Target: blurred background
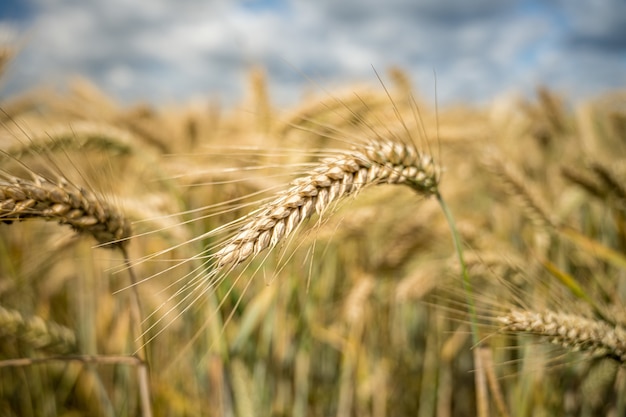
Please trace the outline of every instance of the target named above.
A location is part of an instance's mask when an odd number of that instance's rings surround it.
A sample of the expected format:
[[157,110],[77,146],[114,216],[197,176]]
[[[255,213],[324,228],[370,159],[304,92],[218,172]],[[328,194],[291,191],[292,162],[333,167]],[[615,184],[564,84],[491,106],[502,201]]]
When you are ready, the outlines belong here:
[[2,79],[1,94],[5,97],[44,83],[62,87],[69,76],[80,75],[91,80],[107,93],[124,102],[148,101],[169,103],[209,97],[227,105],[239,102],[245,88],[245,77],[252,65],[266,68],[272,100],[281,106],[295,103],[306,90],[315,87],[308,78],[325,86],[340,85],[374,77],[372,67],[382,71],[391,66],[401,67],[424,88],[423,95],[434,98],[434,70],[437,74],[439,103],[488,103],[494,96],[512,90],[528,95],[539,85],[547,85],[573,101],[589,98],[626,84],[626,3],[622,0],[477,1],[431,0],[346,0],[342,1],[264,0],[185,0],[89,1],[68,0],[3,0],[0,5],[0,39],[18,43],[22,49]]
[[[626,0],[515,1],[389,0],[246,1],[146,0],[0,0],[0,417],[148,417],[242,417],[257,416],[462,417],[494,415],[524,417],[626,415],[626,174]],[[417,141],[442,168],[441,192],[456,219],[474,295],[463,292],[449,227],[435,199],[420,199],[407,187],[373,187],[312,221],[300,232],[282,242],[271,256],[265,253],[224,277],[211,261],[216,250],[237,230],[238,220],[338,148],[351,147],[371,138]],[[102,231],[118,232],[122,217],[133,225],[131,242],[109,249],[93,247]],[[511,327],[513,312],[528,314],[544,328]],[[481,328],[471,334],[467,299],[476,305]],[[141,283],[131,291],[126,252]],[[66,224],[82,213],[82,223],[73,230]],[[145,365],[129,357],[137,351]]]

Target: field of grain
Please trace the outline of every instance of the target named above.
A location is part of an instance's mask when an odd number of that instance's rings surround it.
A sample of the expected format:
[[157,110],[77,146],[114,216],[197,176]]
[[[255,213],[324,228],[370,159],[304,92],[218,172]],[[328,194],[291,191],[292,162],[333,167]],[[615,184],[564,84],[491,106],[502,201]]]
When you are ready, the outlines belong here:
[[[576,106],[544,86],[530,99],[507,94],[487,106],[456,105],[436,108],[432,95],[415,90],[404,72],[393,68],[367,86],[353,86],[306,96],[291,109],[274,108],[262,69],[251,71],[247,99],[233,109],[208,104],[171,107],[122,106],[82,79],[62,93],[39,89],[0,102],[0,416],[476,416],[625,415],[626,294],[626,92],[616,92]],[[456,228],[447,221],[443,208],[448,208]]]

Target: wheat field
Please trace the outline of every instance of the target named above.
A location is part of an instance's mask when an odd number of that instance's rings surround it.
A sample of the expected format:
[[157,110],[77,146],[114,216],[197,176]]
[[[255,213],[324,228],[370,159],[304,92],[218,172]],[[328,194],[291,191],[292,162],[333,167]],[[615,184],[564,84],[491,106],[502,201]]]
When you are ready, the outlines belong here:
[[[66,93],[38,89],[0,102],[0,416],[554,416],[624,415],[626,343],[626,186],[626,92],[616,92],[576,105],[543,86],[531,99],[508,94],[486,106],[460,105],[437,107],[430,95],[417,91],[405,72],[393,68],[369,85],[307,95],[291,109],[274,108],[262,69],[250,72],[247,98],[233,109],[211,104],[122,106],[85,80],[74,80]],[[457,227],[452,229],[443,210],[443,200]]]

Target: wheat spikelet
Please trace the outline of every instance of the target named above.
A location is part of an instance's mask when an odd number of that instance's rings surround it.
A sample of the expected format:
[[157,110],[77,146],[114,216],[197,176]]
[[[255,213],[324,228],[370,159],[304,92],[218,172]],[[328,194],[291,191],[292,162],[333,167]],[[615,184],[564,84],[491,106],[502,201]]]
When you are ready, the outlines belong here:
[[101,244],[122,247],[126,244],[131,234],[130,223],[123,215],[89,191],[75,186],[64,180],[54,183],[40,176],[34,176],[34,180],[28,180],[7,175],[5,179],[0,179],[0,222],[7,223],[34,218],[43,218],[47,220],[55,220],[62,224],[69,224],[76,232],[90,234]]
[[245,222],[239,231],[214,255],[217,268],[221,269],[227,266],[235,266],[267,249],[274,247],[292,233],[307,219],[315,213],[321,216],[332,203],[357,192],[366,186],[374,184],[403,184],[407,185],[422,195],[432,195],[437,193],[439,170],[430,156],[418,152],[415,148],[400,142],[384,140],[372,141],[360,149],[356,148],[325,159],[310,174],[294,181],[289,189],[245,218]]
[[547,337],[553,343],[575,351],[586,351],[596,356],[612,358],[622,363],[626,362],[626,329],[620,326],[613,326],[605,322],[590,319],[579,315],[548,311],[542,312],[514,310],[504,316],[500,316],[496,319],[505,326],[503,330],[515,333],[527,333]]

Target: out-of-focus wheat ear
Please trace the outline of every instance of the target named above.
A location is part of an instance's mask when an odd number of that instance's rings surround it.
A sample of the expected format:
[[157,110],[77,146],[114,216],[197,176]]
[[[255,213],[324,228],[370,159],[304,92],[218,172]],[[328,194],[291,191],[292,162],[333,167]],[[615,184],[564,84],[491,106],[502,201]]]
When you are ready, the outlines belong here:
[[598,180],[587,173],[569,166],[565,166],[561,168],[561,173],[565,179],[581,187],[590,194],[599,198],[604,199],[608,197],[609,193],[603,185],[598,182]]
[[388,73],[393,85],[394,90],[399,93],[402,99],[413,99],[413,84],[409,75],[406,71],[399,67],[393,67],[389,68]]
[[266,134],[270,132],[272,115],[265,71],[259,67],[255,67],[250,71],[249,76],[250,92],[251,96],[250,98],[256,120],[256,131]]
[[622,247],[626,246],[626,190],[610,168],[600,162],[592,162],[589,168],[594,175],[568,167],[562,167],[562,175],[571,182],[579,186],[592,195],[603,201],[603,203],[613,210],[615,223]]
[[540,142],[544,146],[548,145],[555,136],[562,135],[567,129],[567,119],[562,100],[546,87],[538,87],[536,91],[537,97],[537,103],[527,102],[522,104],[522,109],[532,121],[533,130],[533,134]]
[[392,66],[387,71],[395,89],[404,93],[410,95],[413,90],[412,82],[410,77],[406,70],[396,66]]
[[73,77],[69,86],[71,94],[71,98],[83,103],[88,103],[102,110],[106,111],[107,114],[112,114],[116,113],[118,108],[117,103],[96,84],[87,78],[81,77]]
[[7,339],[11,338],[20,343],[21,348],[28,347],[34,349],[40,349],[56,353],[71,353],[76,351],[76,337],[74,332],[68,328],[52,321],[47,321],[40,317],[36,316],[25,317],[19,311],[5,308],[0,305],[0,337]]
[[438,191],[440,169],[429,155],[423,154],[410,145],[394,141],[376,139],[361,147],[348,151],[340,152],[337,156],[324,159],[309,175],[296,179],[289,189],[281,193],[274,199],[240,220],[241,227],[213,256],[217,270],[233,267],[284,241],[309,218],[314,214],[323,215],[333,204],[346,197],[355,194],[366,186],[378,184],[405,184],[423,196],[435,195]]
[[611,195],[615,196],[618,199],[623,203],[626,202],[626,190],[619,179],[615,177],[615,176],[611,169],[599,162],[595,162],[591,164],[591,168],[594,172],[600,179],[604,183]]
[[334,131],[348,124],[363,122],[365,114],[377,108],[381,108],[389,105],[388,97],[364,89],[357,92],[352,88],[344,92],[334,93],[330,97],[323,100],[309,100],[302,105],[286,118],[282,129],[277,133],[282,137],[293,131],[303,130],[309,131],[308,127],[312,126],[322,139],[328,134],[328,127],[333,126],[330,130]]
[[553,228],[557,227],[559,223],[557,219],[551,215],[548,209],[549,205],[533,190],[518,171],[495,153],[491,152],[486,155],[483,162],[490,171],[498,177],[507,188],[509,193],[516,197],[523,208],[527,218],[536,226],[540,228]]
[[0,180],[0,222],[8,224],[34,218],[57,221],[61,224],[66,224],[70,226],[78,233],[92,235],[103,247],[124,247],[132,235],[130,222],[118,209],[109,204],[92,192],[74,185],[60,178],[56,183],[36,175],[33,180],[19,178],[5,174]]
[[132,132],[153,148],[164,154],[171,152],[171,144],[169,138],[175,136],[171,133],[168,133],[167,127],[163,126],[158,119],[149,119],[139,118],[131,113],[130,114],[120,115],[116,120],[117,123]]
[[59,150],[83,149],[88,148],[92,149],[105,150],[118,155],[125,155],[133,153],[134,147],[139,141],[132,133],[109,124],[81,121],[70,124],[57,127],[47,128],[42,132],[28,132],[28,137],[19,145],[8,149],[5,154],[0,154],[0,159],[4,156],[18,159],[26,155],[36,155]]
[[521,310],[514,310],[503,316],[497,317],[497,321],[503,325],[502,331],[518,334],[523,333],[546,337],[551,343],[559,345],[572,351],[584,351],[598,357],[607,357],[622,363],[626,363],[626,330],[619,325],[615,326],[602,321],[587,318],[579,315],[548,311],[541,312]]
[[541,108],[541,113],[544,114],[551,127],[555,132],[560,133],[564,132],[566,128],[566,117],[562,100],[553,92],[547,88],[543,87],[540,87],[536,90]]
[[0,45],[0,78],[3,75],[9,63],[15,55],[16,51],[14,47],[4,44],[6,45]]
[[49,99],[52,93],[45,88],[39,87],[2,100],[0,111],[0,123],[5,122],[27,113],[34,112],[39,108]]

